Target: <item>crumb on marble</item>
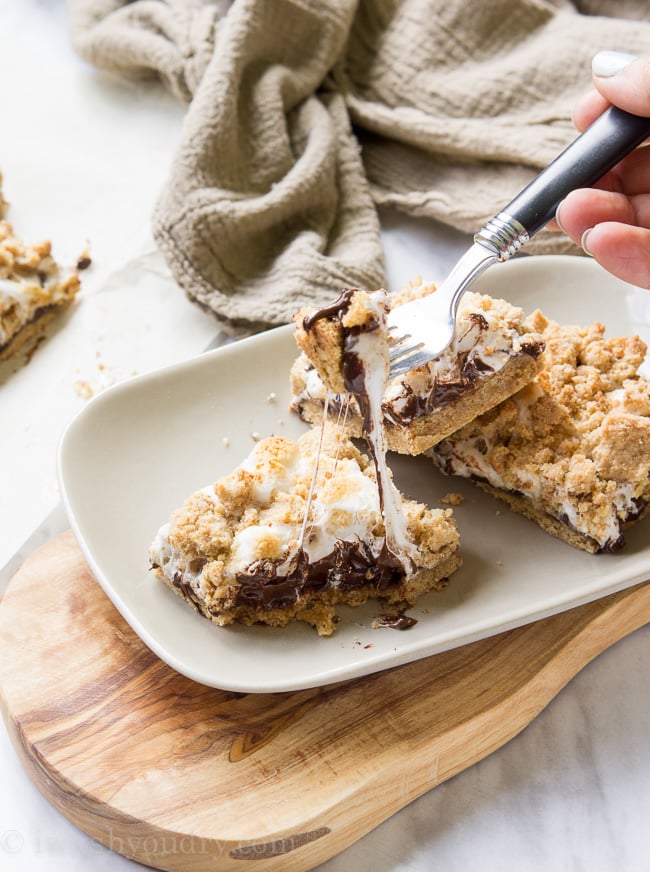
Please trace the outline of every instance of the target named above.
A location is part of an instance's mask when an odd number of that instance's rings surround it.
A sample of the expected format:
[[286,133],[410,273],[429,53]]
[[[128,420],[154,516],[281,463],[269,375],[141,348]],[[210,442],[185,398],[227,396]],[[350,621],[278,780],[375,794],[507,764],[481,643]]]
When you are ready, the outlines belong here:
[[89,382],[85,380],[80,379],[73,382],[73,388],[76,394],[80,397],[84,399],[90,399],[93,395],[93,389]]

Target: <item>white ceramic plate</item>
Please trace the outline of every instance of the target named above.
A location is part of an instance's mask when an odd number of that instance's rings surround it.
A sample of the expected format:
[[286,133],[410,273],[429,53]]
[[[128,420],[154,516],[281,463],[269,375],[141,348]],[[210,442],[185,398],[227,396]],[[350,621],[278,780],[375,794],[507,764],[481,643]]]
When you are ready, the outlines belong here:
[[[442,477],[424,458],[391,457],[397,485],[408,495],[434,506],[450,490],[462,493],[465,501],[454,510],[460,530],[464,564],[443,593],[429,593],[409,613],[419,621],[411,630],[371,629],[372,619],[383,611],[376,601],[358,609],[342,608],[342,618],[333,637],[321,638],[308,626],[300,623],[282,630],[259,626],[218,628],[199,615],[148,573],[148,547],[158,528],[187,495],[231,470],[251,451],[254,433],[300,435],[305,426],[289,412],[288,372],[296,353],[290,326],[213,351],[197,358],[124,383],[97,396],[72,423],[63,438],[58,461],[62,491],[72,526],[87,560],[104,591],[144,642],[174,669],[201,683],[244,692],[283,691],[325,684],[377,671],[458,646],[578,605],[650,578],[650,518],[628,532],[626,550],[615,555],[590,555],[559,542],[464,481]],[[650,294],[615,280],[589,260],[566,257],[526,257],[492,268],[476,287],[522,306],[527,313],[538,306],[550,317],[568,323],[605,322],[611,336],[637,332],[650,343]]]

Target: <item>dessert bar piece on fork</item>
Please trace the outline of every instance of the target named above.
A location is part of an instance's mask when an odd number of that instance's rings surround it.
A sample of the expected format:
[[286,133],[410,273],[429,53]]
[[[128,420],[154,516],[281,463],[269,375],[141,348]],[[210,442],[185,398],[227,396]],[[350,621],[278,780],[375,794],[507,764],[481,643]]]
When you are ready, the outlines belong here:
[[[469,421],[514,393],[531,380],[542,366],[542,338],[524,323],[522,310],[502,300],[469,292],[464,295],[459,308],[456,336],[447,350],[436,360],[388,381],[382,403],[388,449],[407,454],[420,454]],[[345,398],[343,372],[347,344],[352,342],[364,323],[363,302],[369,295],[362,291],[345,291],[333,305],[317,312],[300,312],[296,318],[296,340],[302,352],[291,370],[292,407],[304,421],[315,424],[321,420],[326,399],[331,417],[338,416]],[[389,297],[391,309],[435,291],[435,286],[417,280],[398,294]],[[349,436],[362,436],[362,421],[357,402],[351,400],[345,426]],[[391,341],[385,326],[383,342]],[[367,306],[366,318],[374,317]]]

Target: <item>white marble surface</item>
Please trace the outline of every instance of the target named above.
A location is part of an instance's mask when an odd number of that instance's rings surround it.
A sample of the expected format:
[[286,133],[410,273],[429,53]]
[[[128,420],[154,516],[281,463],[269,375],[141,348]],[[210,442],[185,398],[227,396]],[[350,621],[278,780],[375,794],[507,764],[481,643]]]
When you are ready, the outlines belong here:
[[[3,83],[0,95],[3,118],[12,120],[0,126],[0,165],[11,206],[10,218],[25,238],[52,237],[56,252],[73,258],[90,241],[94,266],[85,274],[81,302],[25,368],[0,371],[0,591],[27,555],[67,525],[59,503],[54,459],[61,432],[84,402],[82,383],[94,393],[129,375],[188,357],[220,337],[212,319],[189,304],[169,276],[151,238],[148,217],[179,135],[183,109],[157,85],[136,85],[99,75],[75,58],[67,44],[64,0],[1,0],[0,7]],[[648,626],[619,643],[585,669],[521,735],[483,761],[413,803],[321,869],[330,872],[353,869],[377,872],[424,872],[431,869],[536,872],[571,870],[643,872],[649,869],[646,816],[650,801],[649,682],[650,630]],[[0,869],[10,872],[129,870],[138,865],[92,841],[46,802],[24,774],[4,729],[0,729]],[[459,235],[423,222],[407,221],[389,214],[382,216],[390,284],[395,287],[418,271],[432,277],[443,274],[466,243]]]

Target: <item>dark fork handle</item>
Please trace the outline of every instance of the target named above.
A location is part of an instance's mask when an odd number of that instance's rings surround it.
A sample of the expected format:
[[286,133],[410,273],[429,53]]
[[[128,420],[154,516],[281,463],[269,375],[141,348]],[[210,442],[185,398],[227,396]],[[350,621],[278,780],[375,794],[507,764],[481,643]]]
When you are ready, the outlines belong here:
[[519,194],[477,234],[477,241],[486,242],[499,250],[500,259],[506,259],[553,218],[559,204],[572,190],[591,186],[650,135],[650,118],[637,116],[612,106],[594,121],[592,125],[562,152]]

